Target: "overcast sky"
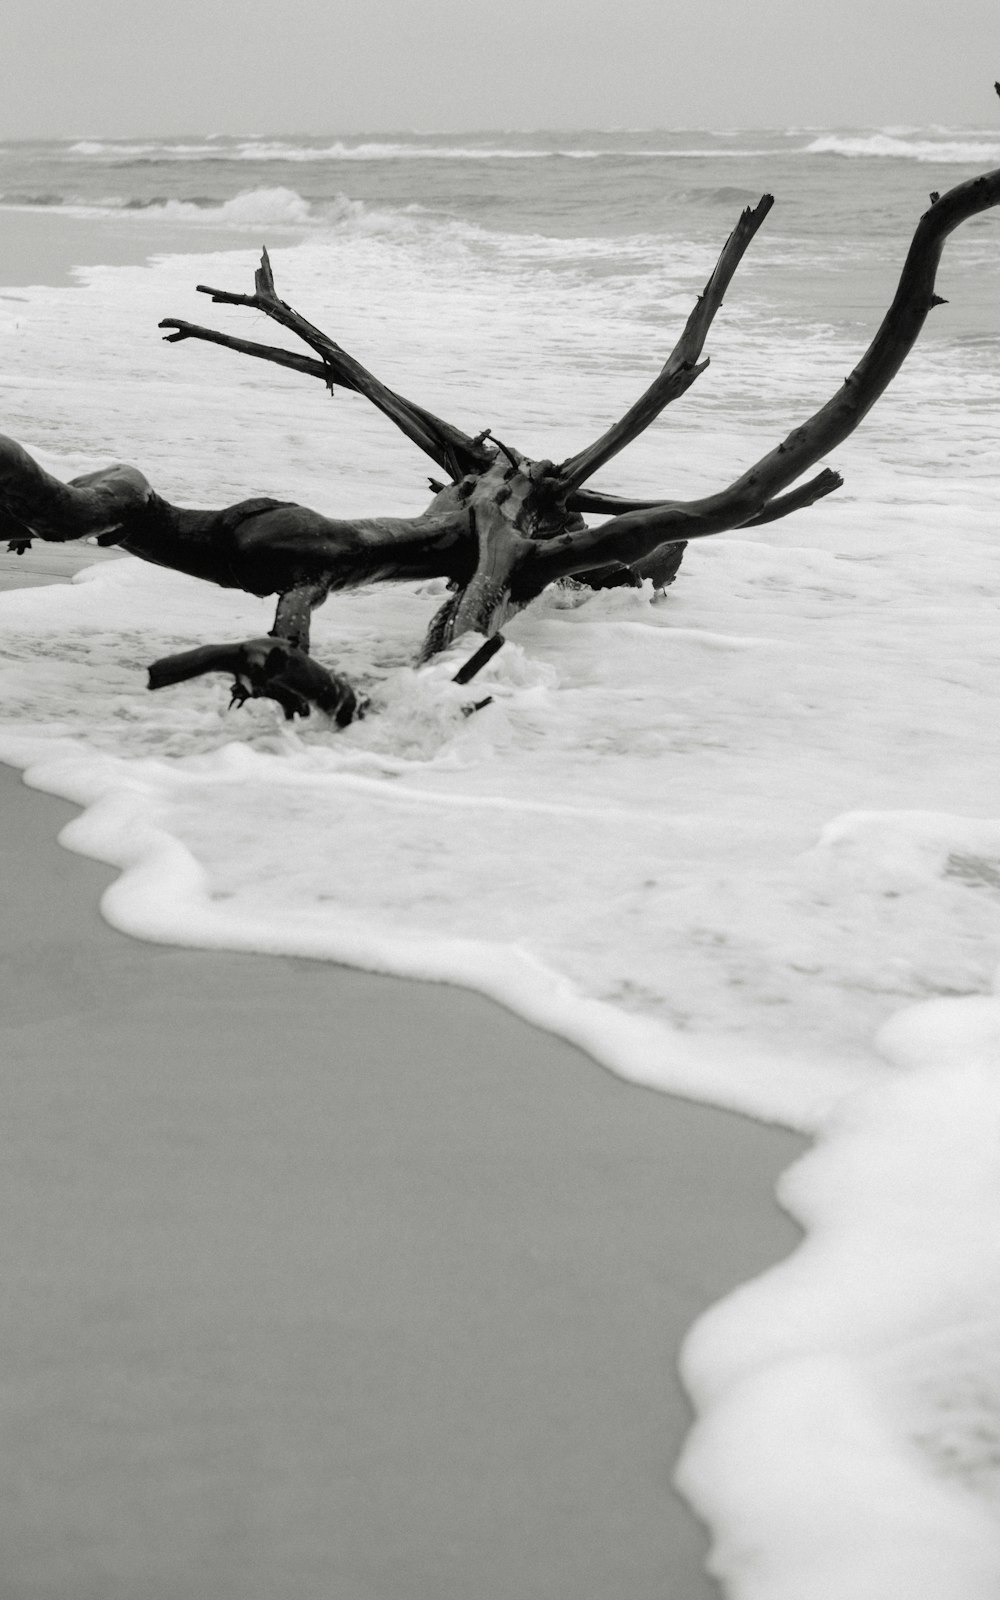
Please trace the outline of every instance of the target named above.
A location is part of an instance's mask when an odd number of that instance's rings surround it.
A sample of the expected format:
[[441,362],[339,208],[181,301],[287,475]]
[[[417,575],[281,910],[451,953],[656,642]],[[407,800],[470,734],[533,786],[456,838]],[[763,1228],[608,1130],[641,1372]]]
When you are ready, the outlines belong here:
[[1000,0],[238,0],[57,0],[4,0],[0,45],[0,137],[117,136],[187,132],[326,132],[511,128],[955,124],[1000,127],[1000,107],[991,86],[1000,75]]

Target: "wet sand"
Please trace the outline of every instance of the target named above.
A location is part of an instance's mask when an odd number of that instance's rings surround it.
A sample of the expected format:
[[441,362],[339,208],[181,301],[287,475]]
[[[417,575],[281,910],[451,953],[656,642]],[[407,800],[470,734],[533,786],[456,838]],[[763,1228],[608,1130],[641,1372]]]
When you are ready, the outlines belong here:
[[154,256],[259,247],[259,228],[222,228],[206,223],[172,221],[167,253],[162,224],[144,220],[141,213],[125,212],[120,217],[68,212],[64,209],[26,209],[2,207],[3,233],[0,242],[0,300],[15,301],[24,297],[17,292],[26,286],[71,284],[77,280],[76,268],[102,265],[140,265]]
[[[72,807],[26,788],[13,770],[1,767],[0,1051],[6,1083],[2,1343],[4,1593],[33,1600],[340,1600],[609,1600],[713,1600],[703,1531],[671,1487],[672,1468],[691,1417],[675,1371],[677,1345],[702,1308],[788,1251],[798,1236],[771,1196],[802,1141],[744,1119],[622,1084],[569,1046],[474,995],[297,960],[188,951],[142,944],[110,930],[96,909],[110,872],[53,842]],[[0,560],[0,575],[58,579],[89,554],[55,546]]]

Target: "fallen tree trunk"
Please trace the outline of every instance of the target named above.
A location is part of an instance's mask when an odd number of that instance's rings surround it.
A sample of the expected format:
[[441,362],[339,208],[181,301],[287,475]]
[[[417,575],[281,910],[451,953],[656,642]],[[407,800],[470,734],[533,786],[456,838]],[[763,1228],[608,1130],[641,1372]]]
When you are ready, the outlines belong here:
[[[332,519],[299,505],[259,498],[215,511],[177,507],[160,498],[137,469],[120,465],[63,483],[46,473],[14,440],[0,438],[0,535],[21,550],[33,539],[66,540],[95,536],[141,558],[226,587],[279,599],[269,638],[228,645],[208,645],[153,664],[149,687],[158,689],[210,671],[233,675],[235,702],[266,695],[291,716],[317,708],[343,726],[362,710],[362,700],[343,679],[308,655],[311,611],[336,589],[376,582],[443,577],[453,592],[431,623],[421,654],[424,660],[469,631],[495,637],[507,619],[553,583],[571,578],[594,587],[651,579],[658,587],[672,580],[686,542],[738,528],[760,526],[805,508],[839,487],[842,479],[828,467],[803,483],[797,481],[855,429],[897,373],[935,304],[934,279],[946,238],[965,220],[1000,203],[999,169],[936,196],[918,223],[892,304],[865,355],[832,398],[743,474],[711,496],[692,501],[630,500],[586,488],[587,481],[692,385],[708,364],[701,351],[739,263],[773,204],[770,195],[742,213],[671,355],[640,399],[595,442],[562,463],[531,459],[483,431],[474,438],[389,389],[325,334],[278,297],[266,250],[251,295],[198,286],[213,302],[250,307],[299,337],[313,353],[309,357],[173,319],[163,321],[169,343],[198,339],[361,393],[445,473],[448,481],[430,480],[433,497],[424,514],[409,518]],[[608,520],[590,528],[583,513],[606,515]]]

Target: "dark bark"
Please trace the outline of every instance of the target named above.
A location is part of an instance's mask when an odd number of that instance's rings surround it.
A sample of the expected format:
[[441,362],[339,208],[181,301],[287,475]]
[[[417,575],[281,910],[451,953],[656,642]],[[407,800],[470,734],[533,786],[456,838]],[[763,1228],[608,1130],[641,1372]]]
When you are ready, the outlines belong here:
[[[312,370],[332,389],[336,383],[362,394],[395,423],[397,427],[455,479],[467,471],[482,469],[489,461],[479,442],[389,389],[342,348],[277,296],[267,250],[255,275],[255,294],[245,295],[198,285],[198,291],[211,297],[213,303],[245,306],[259,311],[301,338],[319,356],[319,363],[305,367],[301,358],[289,360],[269,347],[256,347],[251,353],[303,370]],[[173,343],[188,338],[204,338],[247,351],[247,346],[193,325],[169,319],[159,325],[176,329],[166,340]]]
[[234,676],[231,704],[239,705],[251,698],[271,698],[281,706],[286,718],[309,715],[312,705],[333,719],[342,728],[364,712],[364,700],[347,681],[322,666],[301,650],[271,636],[238,643],[205,646],[157,660],[149,668],[149,689],[156,690],[206,674],[223,673]]
[[[268,638],[202,647],[153,663],[149,685],[158,689],[210,671],[233,674],[235,699],[273,697],[289,717],[315,706],[342,725],[363,710],[362,698],[340,677],[309,656],[310,612],[336,589],[379,581],[445,578],[453,591],[432,621],[422,650],[425,659],[468,631],[498,638],[505,620],[553,582],[569,577],[599,587],[650,579],[659,587],[673,580],[685,542],[738,528],[761,526],[805,508],[839,487],[841,478],[829,468],[794,488],[804,473],[855,429],[894,377],[935,304],[934,279],[946,237],[966,219],[1000,203],[1000,169],[936,197],[918,224],[894,300],[869,349],[835,396],[724,490],[694,501],[632,500],[583,487],[587,480],[638,435],[705,370],[701,350],[736,269],[772,204],[770,195],[742,215],[666,364],[636,404],[592,445],[560,464],[532,460],[484,432],[473,438],[387,387],[337,344],[278,297],[266,251],[251,296],[202,287],[214,302],[255,308],[304,341],[309,357],[168,318],[169,342],[201,339],[362,394],[447,473],[450,483],[431,482],[434,499],[420,516],[339,520],[298,505],[259,498],[218,510],[177,507],[160,498],[136,468],[115,466],[62,483],[40,468],[15,441],[0,438],[0,537],[21,549],[33,538],[64,540],[93,536],[152,562],[231,588],[278,597],[274,626]],[[597,528],[584,524],[583,512],[610,516]]]
[[891,307],[864,356],[833,398],[719,494],[688,502],[666,502],[658,507],[629,511],[584,534],[568,535],[537,551],[535,580],[542,587],[556,578],[599,564],[601,559],[633,563],[643,561],[662,543],[701,538],[746,525],[756,518],[767,520],[766,511],[780,493],[854,431],[893,379],[916,340],[931,309],[944,302],[934,292],[936,273],[946,239],[963,221],[1000,203],[1000,169],[965,182],[938,199],[920,219]]
[[698,363],[709,330],[733,276],[749,245],[773,205],[773,197],[765,194],[755,207],[745,209],[722,251],[715,268],[687,321],[684,331],[657,377],[636,403],[591,446],[561,464],[558,471],[568,493],[575,490],[644,431],[666,406],[685,392],[708,366],[708,360]]

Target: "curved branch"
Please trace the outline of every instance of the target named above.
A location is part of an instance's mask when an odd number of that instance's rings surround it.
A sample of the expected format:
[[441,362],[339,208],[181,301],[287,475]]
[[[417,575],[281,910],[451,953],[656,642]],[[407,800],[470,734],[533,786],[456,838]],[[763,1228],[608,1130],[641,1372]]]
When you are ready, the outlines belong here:
[[754,208],[745,209],[724,247],[714,270],[688,319],[682,334],[657,378],[625,415],[591,446],[561,464],[557,473],[569,490],[574,490],[647,428],[668,404],[685,392],[708,365],[708,361],[697,364],[709,330],[723,301],[723,297],[746,250],[773,204],[773,196],[765,194]]
[[[773,522],[807,507],[841,487],[844,479],[830,468],[825,470],[798,488],[769,502],[762,511],[741,525],[740,531]],[[666,587],[676,576],[686,541],[676,541],[661,545],[651,554],[628,570],[636,575],[637,580],[649,579],[658,588]]]
[[135,468],[120,464],[89,473],[65,483],[45,471],[16,441],[0,435],[0,510],[31,535],[50,542],[64,542],[84,537],[109,533],[130,518],[144,513],[156,498],[145,476]]
[[[266,249],[255,275],[255,294],[248,295],[197,285],[198,292],[209,295],[214,303],[249,307],[259,311],[303,340],[321,359],[303,366],[302,359],[280,360],[280,364],[321,376],[328,386],[338,383],[366,397],[456,481],[468,471],[482,470],[489,462],[489,452],[464,432],[392,391],[336,343],[278,297]],[[169,318],[159,325],[177,330],[166,340],[173,343],[193,336],[270,360],[279,359],[273,349],[213,334],[210,330]]]
[[[774,500],[742,526],[758,526],[781,518],[806,507],[842,486],[843,480],[837,473],[825,468],[817,477],[789,494]],[[603,512],[616,516],[631,511],[653,510],[674,504],[661,496],[647,499],[632,498],[599,492],[583,491],[571,497],[567,508],[577,512]]]
[[866,353],[832,399],[720,493],[690,502],[665,502],[657,507],[627,512],[594,529],[562,535],[543,546],[533,547],[533,573],[524,577],[534,590],[556,578],[616,560],[633,565],[651,554],[660,544],[700,538],[745,525],[763,513],[770,502],[822,457],[851,434],[892,381],[915,342],[931,309],[942,302],[933,287],[945,240],[962,222],[1000,203],[1000,173],[999,169],[962,183],[933,202],[918,223],[891,306]]

